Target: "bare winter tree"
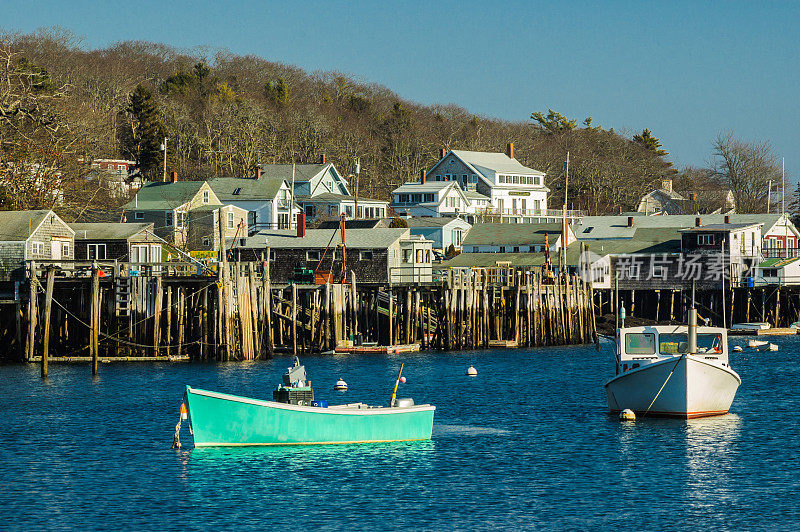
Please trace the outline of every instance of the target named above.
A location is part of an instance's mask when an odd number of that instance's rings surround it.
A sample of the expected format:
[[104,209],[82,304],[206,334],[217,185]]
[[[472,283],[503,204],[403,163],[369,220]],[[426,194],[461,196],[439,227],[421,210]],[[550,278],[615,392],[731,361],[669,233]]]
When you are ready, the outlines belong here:
[[776,156],[773,152],[772,146],[767,142],[754,142],[750,143],[734,138],[733,133],[720,133],[714,143],[714,171],[717,178],[727,185],[732,191],[736,200],[737,210],[742,213],[755,213],[764,212],[767,206],[769,182],[779,182],[781,178],[781,168]]

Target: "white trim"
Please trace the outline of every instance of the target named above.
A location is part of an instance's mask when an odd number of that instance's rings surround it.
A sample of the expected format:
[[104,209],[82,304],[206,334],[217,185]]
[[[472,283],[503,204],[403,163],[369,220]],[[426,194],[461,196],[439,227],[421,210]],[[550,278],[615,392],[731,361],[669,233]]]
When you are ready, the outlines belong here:
[[321,414],[350,415],[388,415],[424,411],[434,411],[436,407],[428,404],[416,405],[409,407],[380,407],[358,408],[358,406],[342,405],[336,405],[326,408],[286,404],[273,401],[267,401],[204,390],[188,387],[186,392],[213,398],[271,408]]

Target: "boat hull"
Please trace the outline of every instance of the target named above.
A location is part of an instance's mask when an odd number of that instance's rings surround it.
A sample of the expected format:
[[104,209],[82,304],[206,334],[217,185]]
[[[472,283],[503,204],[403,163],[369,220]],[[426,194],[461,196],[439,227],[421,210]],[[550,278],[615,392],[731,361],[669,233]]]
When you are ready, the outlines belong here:
[[195,446],[242,446],[357,443],[426,440],[431,438],[435,406],[423,405],[404,408],[326,408],[292,405],[194,389],[187,387],[186,398]]
[[726,414],[732,403],[741,380],[737,373],[729,368],[709,362],[697,356],[685,355],[649,364],[619,375],[607,382],[605,386],[609,407],[614,413],[628,408],[641,415],[676,417],[685,419]]

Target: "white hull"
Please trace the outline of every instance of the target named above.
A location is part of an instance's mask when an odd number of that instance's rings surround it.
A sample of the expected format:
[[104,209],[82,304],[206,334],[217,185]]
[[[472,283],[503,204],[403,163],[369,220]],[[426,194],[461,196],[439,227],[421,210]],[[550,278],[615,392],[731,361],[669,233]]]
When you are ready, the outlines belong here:
[[702,355],[685,355],[672,357],[642,366],[625,372],[608,381],[605,386],[609,406],[612,411],[620,411],[627,408],[642,414],[686,418],[691,418],[725,414],[729,410],[741,380],[737,373],[727,367],[703,359]]

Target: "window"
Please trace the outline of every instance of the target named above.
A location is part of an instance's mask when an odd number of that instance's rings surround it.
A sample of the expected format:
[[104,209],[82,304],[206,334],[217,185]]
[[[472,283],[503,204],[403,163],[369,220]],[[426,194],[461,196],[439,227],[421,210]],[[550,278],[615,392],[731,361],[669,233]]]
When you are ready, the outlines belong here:
[[431,250],[426,250],[425,257],[426,255],[426,259],[425,262],[427,263],[431,263]]
[[500,246],[499,250],[501,250],[498,252],[502,253],[505,253],[506,251],[506,247],[504,246]]
[[460,203],[458,197],[451,196],[446,198],[446,206],[452,208],[458,208]]
[[352,217],[353,215],[353,207],[348,205],[349,206],[345,206],[345,215],[348,217]]
[[319,250],[308,250],[306,253],[306,260],[309,261],[319,261],[321,255]]
[[700,234],[697,241],[698,245],[703,246],[713,246],[715,243],[714,234]]
[[498,182],[501,183],[505,183],[505,176],[501,174],[501,175],[498,176]]
[[177,214],[176,223],[176,228],[186,228],[187,214],[186,212],[179,211],[175,214]]
[[238,187],[234,189],[233,194],[234,195],[240,195],[242,189],[240,188],[242,187]]
[[408,203],[409,199],[409,195],[407,194],[399,194],[398,197],[398,202],[401,203]]
[[359,252],[359,260],[372,260],[373,258],[373,251],[365,251],[363,250]]
[[404,249],[403,252],[403,263],[411,263],[412,259],[412,250],[408,249]]
[[653,265],[651,272],[651,277],[654,279],[666,279],[666,266]]
[[169,211],[165,212],[165,226],[169,227],[173,225],[173,218],[174,214],[172,211]]
[[208,204],[210,200],[210,195],[209,191],[203,191],[203,193],[202,200],[203,204]]
[[415,262],[418,263],[422,263],[424,258],[424,255],[423,250],[419,249],[417,250],[416,251],[416,257]]
[[273,250],[271,250],[269,256],[269,261],[274,262],[275,260],[275,251]]
[[652,333],[627,333],[625,336],[625,352],[628,354],[647,354],[645,355],[655,354],[655,335]]
[[32,241],[31,244],[31,253],[35,255],[43,255],[44,253],[44,244],[41,242],[36,241]]
[[88,254],[88,260],[104,260],[107,258],[106,253],[106,244],[95,243],[93,244],[88,244],[87,248]]
[[434,201],[434,194],[430,194],[426,193],[425,195],[424,193],[424,201],[426,202],[430,202]]
[[281,229],[288,229],[289,227],[289,214],[287,213],[279,213],[278,218],[278,228]]
[[136,219],[144,219],[144,213],[142,212],[135,212],[134,217]]
[[441,175],[436,175],[435,177],[435,181],[441,181],[442,179]]
[[422,202],[422,195],[420,194],[412,194],[411,197],[411,202],[414,203],[418,203]]
[[207,237],[204,237],[202,240],[202,245],[205,247],[210,247],[211,245],[211,239]]
[[775,268],[766,268],[762,269],[762,277],[777,277],[777,269]]
[[519,246],[514,246],[513,250],[515,253],[519,253],[520,249]]
[[61,254],[62,258],[66,258],[69,257],[71,247],[69,242],[62,242],[61,245]]
[[233,229],[235,225],[235,216],[233,212],[228,212],[227,215],[227,228],[229,229]]

